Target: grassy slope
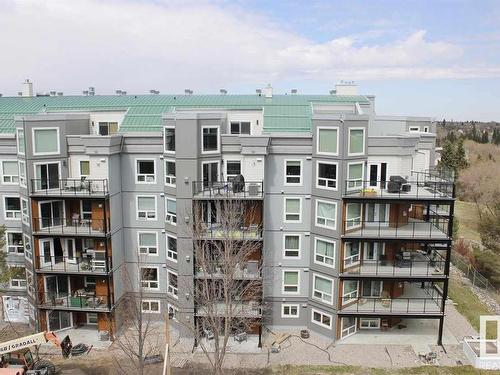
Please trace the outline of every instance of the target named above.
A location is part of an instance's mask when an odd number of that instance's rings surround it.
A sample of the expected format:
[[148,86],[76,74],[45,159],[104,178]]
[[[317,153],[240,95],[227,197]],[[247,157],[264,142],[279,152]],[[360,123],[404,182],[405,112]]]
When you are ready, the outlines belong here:
[[269,374],[292,375],[325,375],[329,374],[370,375],[461,375],[500,374],[500,371],[487,371],[476,369],[470,366],[452,367],[446,367],[424,366],[414,368],[394,369],[371,369],[352,366],[283,366],[275,369]]
[[480,242],[480,237],[477,229],[479,218],[477,214],[477,210],[475,204],[468,202],[458,201],[457,199],[455,206],[455,217],[458,217],[459,223],[459,237],[463,237],[467,240],[472,240]]

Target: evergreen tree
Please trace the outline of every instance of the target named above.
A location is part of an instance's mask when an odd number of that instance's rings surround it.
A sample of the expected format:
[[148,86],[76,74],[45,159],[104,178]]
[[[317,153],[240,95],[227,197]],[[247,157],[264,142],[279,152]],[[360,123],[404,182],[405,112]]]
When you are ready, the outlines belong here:
[[481,141],[481,143],[485,144],[489,142],[489,138],[488,131],[486,130],[482,132]]
[[466,158],[466,154],[464,146],[464,142],[462,138],[458,141],[458,143],[455,149],[455,153],[454,157],[455,161],[454,163],[456,172],[457,171],[465,168],[469,165]]
[[446,141],[444,144],[441,157],[441,163],[443,166],[452,170],[456,170],[455,157],[455,148],[453,144],[449,141]]
[[447,119],[443,118],[442,125],[442,126],[445,130],[446,126],[446,120]]

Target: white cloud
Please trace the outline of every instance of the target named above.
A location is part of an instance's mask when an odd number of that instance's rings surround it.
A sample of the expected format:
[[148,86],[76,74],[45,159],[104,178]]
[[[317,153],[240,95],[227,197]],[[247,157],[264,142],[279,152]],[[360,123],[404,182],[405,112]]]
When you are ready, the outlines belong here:
[[165,92],[178,92],[187,87],[200,91],[214,91],[220,87],[257,85],[269,82],[301,80],[333,81],[341,78],[354,79],[417,78],[460,78],[500,76],[500,68],[490,67],[475,68],[456,66],[455,61],[464,53],[458,45],[439,41],[428,41],[425,31],[418,31],[395,41],[374,45],[352,37],[340,37],[320,44],[279,26],[260,14],[245,12],[235,7],[225,7],[208,3],[188,2],[148,3],[144,2],[83,0],[79,1],[54,0],[3,1],[0,5],[0,23],[4,37],[0,38],[1,89],[15,93],[22,79],[29,77],[35,80],[38,89],[60,89],[77,92],[90,85],[95,85],[100,92],[111,93],[114,88],[124,88],[131,92],[145,92],[150,88],[160,88]]

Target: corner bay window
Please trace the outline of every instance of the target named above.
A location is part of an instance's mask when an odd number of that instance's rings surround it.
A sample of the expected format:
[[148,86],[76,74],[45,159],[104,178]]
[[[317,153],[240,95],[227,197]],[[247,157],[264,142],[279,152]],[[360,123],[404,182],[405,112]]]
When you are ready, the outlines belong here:
[[349,129],[349,149],[348,153],[351,155],[355,155],[364,154],[364,129]]
[[318,153],[336,155],[338,152],[337,146],[338,142],[338,130],[335,128],[318,128],[318,140],[317,144],[318,149]]
[[170,271],[167,271],[167,294],[168,294],[177,299],[178,297],[178,279],[177,274],[174,273]]
[[136,170],[137,174],[137,179],[136,181],[140,183],[155,183],[155,161],[153,160],[137,160]]
[[363,164],[361,163],[357,163],[355,164],[349,164],[348,167],[348,175],[347,186],[349,189],[358,188],[362,187],[363,171]]
[[138,196],[137,199],[137,213],[138,219],[147,220],[156,220],[156,201],[155,197]]
[[313,297],[317,298],[322,301],[329,304],[333,302],[333,281],[314,274],[313,279],[314,279],[313,286]]
[[173,225],[176,225],[177,220],[176,213],[176,200],[167,198],[166,201],[166,222],[167,222]]
[[158,268],[146,267],[141,267],[140,270],[140,276],[141,284],[142,288],[149,289],[159,289],[159,281]]
[[174,161],[167,161],[169,160],[165,161],[165,185],[175,186],[176,184],[176,166]]
[[329,202],[317,200],[316,203],[316,225],[322,227],[330,229],[336,229],[336,218],[337,204],[334,202]]
[[283,293],[290,293],[297,294],[299,291],[299,271],[283,271]]
[[6,219],[20,219],[21,217],[21,202],[19,197],[4,197],[4,214]]
[[321,239],[315,239],[315,255],[314,259],[315,263],[322,264],[329,267],[335,267],[334,261],[335,257],[335,242]]
[[7,250],[9,254],[18,254],[22,255],[24,252],[23,237],[22,233],[7,232]]
[[168,235],[166,236],[167,246],[167,259],[169,259],[175,262],[177,262],[177,239],[172,236]]
[[176,149],[175,136],[175,128],[164,128],[164,151],[168,153],[174,153]]
[[317,162],[317,187],[321,188],[330,189],[337,189],[337,164],[324,162]]
[[317,310],[312,309],[312,322],[329,329],[331,329],[332,325],[332,316],[328,314],[323,313]]
[[17,184],[19,181],[19,169],[17,161],[13,160],[14,161],[3,161],[2,164],[2,183],[7,184]]

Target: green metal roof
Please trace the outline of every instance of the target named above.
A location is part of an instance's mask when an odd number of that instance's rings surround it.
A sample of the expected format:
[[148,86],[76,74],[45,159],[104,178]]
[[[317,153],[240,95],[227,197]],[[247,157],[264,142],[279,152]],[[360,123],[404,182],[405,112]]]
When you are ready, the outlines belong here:
[[99,95],[97,96],[66,96],[44,97],[0,97],[0,133],[14,133],[14,116],[36,114],[44,112],[94,111],[127,111],[119,132],[143,132],[160,131],[162,124],[161,118],[163,113],[171,112],[176,109],[216,108],[233,110],[242,109],[264,109],[264,132],[309,132],[311,128],[311,103],[315,102],[328,103],[365,103],[369,100],[364,96],[306,95],[275,95],[271,98],[255,95],[127,95],[123,96],[113,95]]

